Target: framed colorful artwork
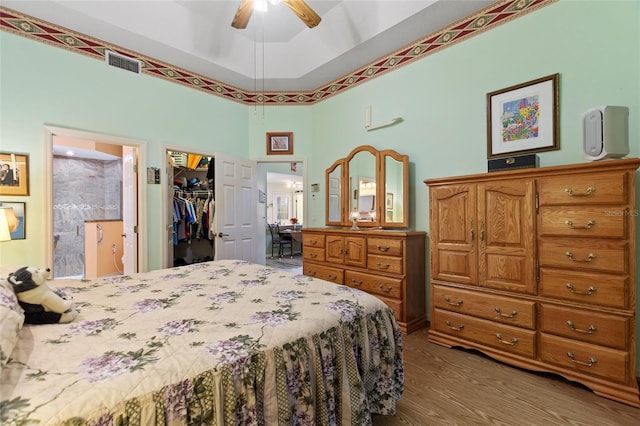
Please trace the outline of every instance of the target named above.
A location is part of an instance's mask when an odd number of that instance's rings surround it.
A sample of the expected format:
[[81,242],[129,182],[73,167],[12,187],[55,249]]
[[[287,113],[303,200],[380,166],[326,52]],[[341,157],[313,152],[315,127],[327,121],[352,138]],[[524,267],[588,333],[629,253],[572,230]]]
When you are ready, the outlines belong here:
[[486,94],[487,122],[487,155],[488,159],[510,156],[514,154],[527,154],[560,149],[559,142],[559,107],[558,103],[559,83],[559,73],[551,75]]

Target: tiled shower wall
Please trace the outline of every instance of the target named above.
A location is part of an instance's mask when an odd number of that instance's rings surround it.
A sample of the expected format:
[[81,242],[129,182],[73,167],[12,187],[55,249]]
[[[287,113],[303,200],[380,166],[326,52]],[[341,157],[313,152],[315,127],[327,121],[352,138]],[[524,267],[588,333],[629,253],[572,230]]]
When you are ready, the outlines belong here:
[[91,220],[121,219],[122,191],[122,159],[108,161],[77,159],[55,156],[53,162],[53,217],[54,239],[54,277],[84,276],[84,221]]

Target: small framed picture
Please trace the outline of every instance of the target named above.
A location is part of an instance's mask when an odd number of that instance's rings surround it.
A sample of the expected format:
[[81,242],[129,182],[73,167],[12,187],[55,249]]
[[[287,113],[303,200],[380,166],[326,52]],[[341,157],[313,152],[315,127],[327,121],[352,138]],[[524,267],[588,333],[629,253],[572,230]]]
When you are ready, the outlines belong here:
[[0,195],[8,195],[25,196],[29,195],[28,178],[29,168],[28,159],[28,155],[9,152],[0,152]]
[[527,154],[560,149],[559,142],[559,115],[558,94],[559,73],[548,76],[492,92],[487,94],[487,157],[491,159],[516,154]]
[[393,209],[394,205],[394,194],[390,192],[386,193],[386,208],[389,209]]
[[13,211],[13,213],[17,220],[17,224],[15,228],[10,230],[10,235],[12,240],[22,239],[26,238],[26,202],[10,202],[2,201],[0,203],[0,207],[5,208],[11,208]]
[[283,133],[266,133],[267,154],[270,155],[289,154],[293,154],[293,132],[285,132]]

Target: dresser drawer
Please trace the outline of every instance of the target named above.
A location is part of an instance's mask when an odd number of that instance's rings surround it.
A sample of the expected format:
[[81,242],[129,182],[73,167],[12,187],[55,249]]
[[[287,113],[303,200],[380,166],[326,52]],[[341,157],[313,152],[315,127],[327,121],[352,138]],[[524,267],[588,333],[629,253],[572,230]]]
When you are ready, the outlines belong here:
[[325,261],[325,252],[324,248],[308,247],[304,247],[303,252],[303,260]]
[[535,329],[536,306],[535,302],[519,300],[514,298],[510,298],[484,294],[475,292],[442,286],[433,285],[433,305],[438,308],[462,313],[473,316],[531,329]]
[[586,343],[542,333],[540,340],[540,349],[541,359],[545,362],[583,373],[590,376],[594,376],[623,383],[629,383],[630,377],[628,376],[630,359],[628,352]]
[[560,206],[558,207],[544,207],[540,209],[539,235],[544,236],[573,236],[599,238],[627,238],[627,225],[629,216],[625,214],[614,215],[612,210],[608,213],[601,207],[588,207]]
[[564,268],[574,268],[584,270],[595,270],[618,273],[626,273],[628,266],[628,252],[629,248],[628,241],[597,240],[543,238],[539,240],[539,254],[542,266],[552,266]]
[[345,284],[351,287],[358,288],[366,292],[384,296],[397,299],[402,299],[402,280],[398,279],[375,275],[356,272],[347,270],[345,273]]
[[630,330],[630,320],[624,317],[593,312],[589,310],[569,308],[546,304],[540,304],[540,331],[590,343],[622,350],[628,350]]
[[539,295],[546,297],[589,304],[590,305],[605,306],[622,309],[630,309],[627,296],[629,289],[629,277],[595,273],[589,272],[567,271],[545,268],[540,268]]
[[337,284],[344,284],[344,279],[343,270],[338,268],[334,268],[313,264],[307,263],[303,263],[303,273],[304,275],[333,282]]
[[367,249],[369,254],[376,254],[390,256],[397,256],[401,257],[403,254],[403,241],[401,240],[374,238],[369,237],[367,241]]
[[394,257],[386,256],[372,255],[368,255],[368,269],[374,271],[378,271],[391,273],[396,274],[403,274],[403,266],[402,259]]
[[627,174],[618,172],[606,173],[572,174],[564,176],[558,176],[542,177],[538,180],[539,184],[539,202],[541,206],[550,205],[591,204],[626,204],[628,195],[626,185]]
[[511,353],[531,358],[535,357],[535,342],[536,332],[534,331],[498,323],[435,308],[432,320],[432,328],[443,333],[472,341]]
[[404,317],[404,305],[402,301],[397,299],[392,299],[387,297],[381,296],[376,296],[381,300],[388,306],[393,310],[395,317],[397,321],[402,322]]
[[311,234],[305,234],[303,231],[303,245],[305,249],[308,247],[312,247],[325,248],[325,235]]

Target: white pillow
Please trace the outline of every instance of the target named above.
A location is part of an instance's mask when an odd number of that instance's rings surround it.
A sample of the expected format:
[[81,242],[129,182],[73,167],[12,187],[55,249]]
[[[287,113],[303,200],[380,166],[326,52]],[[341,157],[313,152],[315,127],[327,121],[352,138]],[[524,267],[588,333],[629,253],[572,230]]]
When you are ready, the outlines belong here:
[[19,303],[11,285],[3,276],[0,280],[0,322],[1,326],[0,331],[0,366],[6,365],[11,354],[17,342],[20,331],[24,323],[24,312]]

